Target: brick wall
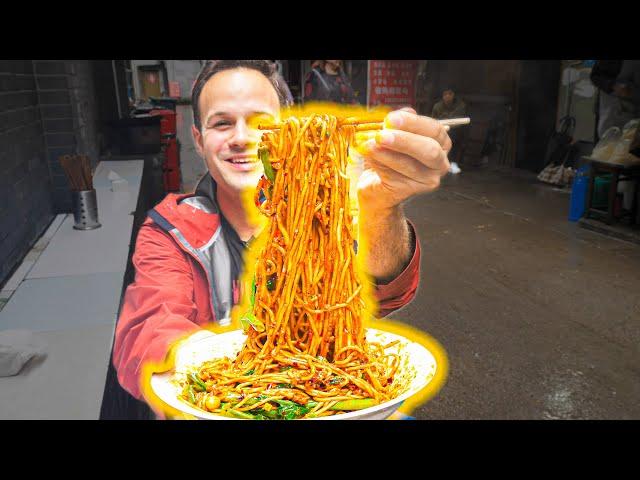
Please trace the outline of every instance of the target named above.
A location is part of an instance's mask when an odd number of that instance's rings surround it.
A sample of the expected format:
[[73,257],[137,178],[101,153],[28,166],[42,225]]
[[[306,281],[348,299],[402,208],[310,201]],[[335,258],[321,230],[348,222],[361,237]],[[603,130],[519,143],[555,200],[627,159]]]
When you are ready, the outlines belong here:
[[41,113],[43,121],[47,159],[51,173],[53,200],[54,210],[58,213],[71,212],[71,195],[68,182],[58,159],[61,155],[75,154],[77,145],[74,127],[74,118],[69,87],[68,63],[60,60],[35,60],[34,65]]
[[45,144],[43,123],[38,105],[38,95],[33,60],[0,60],[0,285],[4,282],[50,223],[54,216],[52,201],[52,186]]
[[54,210],[58,213],[68,213],[72,211],[71,193],[68,182],[59,163],[59,157],[66,154],[81,154],[88,155],[94,168],[99,160],[99,142],[98,138],[96,105],[91,62],[86,60],[34,60],[36,82],[45,139],[47,159],[51,173]]
[[66,154],[88,154],[94,168],[99,160],[99,124],[92,62],[87,60],[0,60],[0,284],[5,281],[57,213],[71,213],[72,207],[70,187],[59,162],[59,157]]

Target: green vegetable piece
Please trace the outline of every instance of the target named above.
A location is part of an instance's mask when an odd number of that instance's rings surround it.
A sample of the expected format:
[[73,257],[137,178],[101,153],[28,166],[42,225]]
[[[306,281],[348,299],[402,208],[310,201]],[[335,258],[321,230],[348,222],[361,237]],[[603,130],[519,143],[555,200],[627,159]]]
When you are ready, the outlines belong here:
[[278,389],[279,389],[285,388],[290,389],[294,387],[290,384],[286,383],[281,383],[283,384],[279,384],[275,387]]
[[268,290],[270,291],[274,291],[276,286],[277,276],[275,273],[268,276],[266,284]]
[[255,275],[254,275],[252,280],[251,295],[250,301],[251,307],[253,307],[255,303],[255,298],[257,289]]
[[189,399],[190,402],[195,405],[197,403],[193,389],[192,385],[189,385],[188,389]]
[[335,376],[329,380],[329,383],[332,385],[336,385],[344,381],[344,379],[343,377]]
[[196,373],[191,372],[189,375],[190,380],[194,383],[193,387],[200,391],[206,391],[206,384],[200,380],[196,374]]
[[228,409],[227,412],[237,418],[246,419],[255,419],[255,416],[244,412],[232,409]]
[[243,327],[244,332],[246,333],[250,325],[256,332],[261,332],[265,331],[265,327],[263,323],[251,312],[247,312],[241,317],[240,321]]
[[303,406],[291,401],[285,400],[273,400],[280,405],[278,412],[283,419],[288,420],[296,419],[301,417],[310,411],[310,408]]
[[256,409],[256,414],[262,415],[268,419],[276,419],[280,418],[277,410],[275,409],[268,411],[262,409],[258,409],[257,411]]
[[243,375],[247,376],[252,375],[256,372],[255,371],[254,369],[251,369],[244,373],[246,374]]
[[258,155],[263,165],[266,178],[273,183],[275,182],[275,171],[272,166],[269,160],[269,153],[267,148],[260,148],[258,151]]
[[376,400],[371,398],[367,398],[365,399],[344,400],[338,402],[332,407],[329,409],[334,411],[343,410],[359,410],[367,408],[372,407],[378,404]]

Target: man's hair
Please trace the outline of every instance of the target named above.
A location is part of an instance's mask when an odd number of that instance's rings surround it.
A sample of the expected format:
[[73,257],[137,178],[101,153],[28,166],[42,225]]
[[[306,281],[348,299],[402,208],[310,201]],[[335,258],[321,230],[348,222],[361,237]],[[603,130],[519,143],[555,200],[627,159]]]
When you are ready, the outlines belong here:
[[442,93],[449,91],[450,91],[455,94],[456,90],[453,85],[445,85],[443,89],[442,88]]
[[191,100],[195,127],[201,131],[201,118],[199,108],[199,99],[202,91],[205,85],[212,76],[222,71],[239,68],[252,69],[262,73],[270,82],[276,91],[281,107],[287,106],[293,103],[292,95],[286,83],[282,77],[278,72],[275,63],[267,60],[207,60],[197,77],[192,89],[192,98]]

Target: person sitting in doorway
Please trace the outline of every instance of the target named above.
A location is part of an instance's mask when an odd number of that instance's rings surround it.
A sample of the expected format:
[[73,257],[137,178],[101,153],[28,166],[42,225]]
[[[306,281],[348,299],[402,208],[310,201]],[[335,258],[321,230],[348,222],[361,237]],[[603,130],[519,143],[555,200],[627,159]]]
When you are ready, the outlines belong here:
[[[443,90],[442,99],[433,106],[431,117],[435,119],[448,119],[465,117],[467,113],[465,101],[456,96],[454,87],[448,86]],[[458,127],[450,129],[449,135],[452,141],[453,145],[449,154],[450,164],[450,172],[456,174],[461,171],[459,164],[461,163],[465,133],[465,127]]]

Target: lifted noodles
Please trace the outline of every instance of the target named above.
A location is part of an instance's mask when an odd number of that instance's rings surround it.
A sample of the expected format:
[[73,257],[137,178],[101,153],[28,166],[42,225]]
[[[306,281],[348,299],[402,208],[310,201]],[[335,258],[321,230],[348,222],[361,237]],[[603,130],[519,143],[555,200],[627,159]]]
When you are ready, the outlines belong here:
[[314,114],[304,118],[290,117],[278,129],[264,132],[258,153],[266,169],[255,191],[256,204],[269,221],[263,234],[269,237],[258,257],[251,293],[251,310],[240,319],[248,339],[234,361],[227,358],[206,362],[182,381],[182,398],[202,409],[216,414],[251,419],[288,419],[321,417],[369,407],[395,398],[407,389],[407,383],[396,375],[400,362],[398,353],[386,353],[396,342],[386,345],[366,342],[363,321],[366,314],[361,293],[363,281],[357,271],[356,254],[357,245],[350,205],[347,169],[349,146],[353,143],[357,126],[345,123],[335,116]]

